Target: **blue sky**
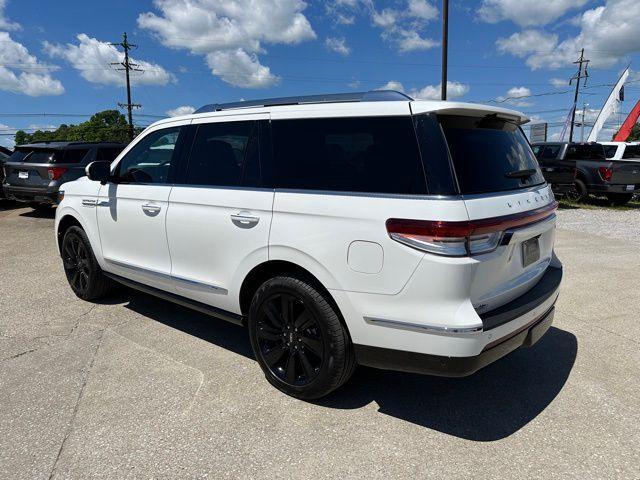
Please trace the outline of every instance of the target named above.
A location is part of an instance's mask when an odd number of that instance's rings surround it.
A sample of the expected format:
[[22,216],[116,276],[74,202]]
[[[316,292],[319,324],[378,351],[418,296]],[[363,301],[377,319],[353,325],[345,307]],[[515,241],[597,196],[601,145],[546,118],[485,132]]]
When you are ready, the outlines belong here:
[[[440,66],[440,0],[334,0],[323,2],[292,0],[140,0],[82,1],[0,0],[0,144],[11,144],[11,131],[16,128],[49,127],[86,120],[86,116],[124,101],[123,75],[108,64],[119,59],[119,54],[107,43],[120,41],[123,30],[138,47],[132,54],[145,71],[134,75],[134,101],[143,105],[135,120],[141,126],[175,110],[185,111],[207,103],[274,96],[367,90],[389,86],[426,99],[439,92]],[[640,3],[636,0],[451,0],[449,68],[450,92],[460,100],[486,103],[491,101],[528,112],[532,118],[560,124],[572,102],[568,84],[580,47],[592,61],[588,86],[579,102],[588,102],[587,119],[592,121],[620,72],[629,62],[634,69],[640,53]],[[640,95],[640,74],[632,73],[621,112],[628,112]],[[77,114],[81,116],[29,115],[40,114]]]

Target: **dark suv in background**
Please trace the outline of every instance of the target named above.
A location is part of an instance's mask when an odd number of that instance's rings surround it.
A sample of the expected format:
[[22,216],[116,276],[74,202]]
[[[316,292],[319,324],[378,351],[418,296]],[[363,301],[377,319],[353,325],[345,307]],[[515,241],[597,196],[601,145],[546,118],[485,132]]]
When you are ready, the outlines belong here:
[[85,166],[94,161],[112,161],[124,148],[125,144],[106,142],[40,142],[17,146],[11,156],[5,161],[3,185],[5,195],[10,199],[31,203],[33,207],[48,206],[57,204],[59,187],[64,183],[85,176]]
[[1,186],[4,181],[4,167],[3,169],[4,164],[11,155],[12,151],[0,145],[0,199],[5,198],[4,192]]

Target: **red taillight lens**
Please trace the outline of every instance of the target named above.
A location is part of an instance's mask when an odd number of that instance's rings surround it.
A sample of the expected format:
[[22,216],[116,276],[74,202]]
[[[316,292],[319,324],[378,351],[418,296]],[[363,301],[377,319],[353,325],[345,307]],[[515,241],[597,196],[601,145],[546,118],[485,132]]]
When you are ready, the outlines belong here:
[[464,256],[485,253],[495,250],[500,243],[504,232],[508,229],[523,227],[545,219],[553,215],[558,206],[556,201],[544,207],[517,214],[484,219],[454,222],[402,219],[387,219],[386,226],[389,236],[394,240],[416,249],[444,256]]
[[598,171],[601,177],[604,181],[610,181],[612,176],[612,168],[608,167],[600,167],[599,166]]
[[577,168],[574,168],[573,173],[574,180],[576,177],[577,179]]
[[48,176],[50,180],[57,180],[69,169],[62,167],[52,167],[47,169],[48,171]]

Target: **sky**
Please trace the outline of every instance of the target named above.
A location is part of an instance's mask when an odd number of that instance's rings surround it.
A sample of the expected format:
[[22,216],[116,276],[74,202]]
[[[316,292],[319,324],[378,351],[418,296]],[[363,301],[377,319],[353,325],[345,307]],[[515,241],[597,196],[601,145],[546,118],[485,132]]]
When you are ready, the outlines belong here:
[[[326,2],[294,0],[87,0],[0,0],[0,144],[12,146],[14,129],[54,128],[62,123],[76,123],[87,120],[92,113],[118,107],[118,102],[125,102],[124,73],[111,64],[122,61],[122,53],[109,43],[120,42],[125,31],[136,48],[130,54],[142,71],[132,73],[133,101],[142,105],[134,117],[136,125],[145,126],[162,117],[190,112],[204,104],[279,96],[357,91],[386,88],[403,91],[415,98],[439,99],[441,51],[441,2],[437,0],[330,0]],[[580,119],[585,102],[585,122],[593,122],[611,87],[628,64],[632,70],[618,114],[612,116],[600,138],[608,138],[640,97],[640,0],[450,0],[448,89],[450,99],[493,104],[521,110],[536,122],[549,121],[551,138],[557,137],[574,97],[570,83],[582,47],[590,61],[587,87],[582,89],[577,112]]]

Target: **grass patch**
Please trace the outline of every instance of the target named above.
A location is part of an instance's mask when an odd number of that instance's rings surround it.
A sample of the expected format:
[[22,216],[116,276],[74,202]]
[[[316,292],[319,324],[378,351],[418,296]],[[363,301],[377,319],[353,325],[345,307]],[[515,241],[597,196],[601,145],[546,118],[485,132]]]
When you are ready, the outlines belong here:
[[627,211],[640,210],[640,200],[637,196],[625,205],[619,206],[613,205],[605,198],[595,197],[591,196],[583,202],[576,202],[563,197],[558,199],[560,209],[576,209],[597,210],[601,210],[603,209],[608,210]]

